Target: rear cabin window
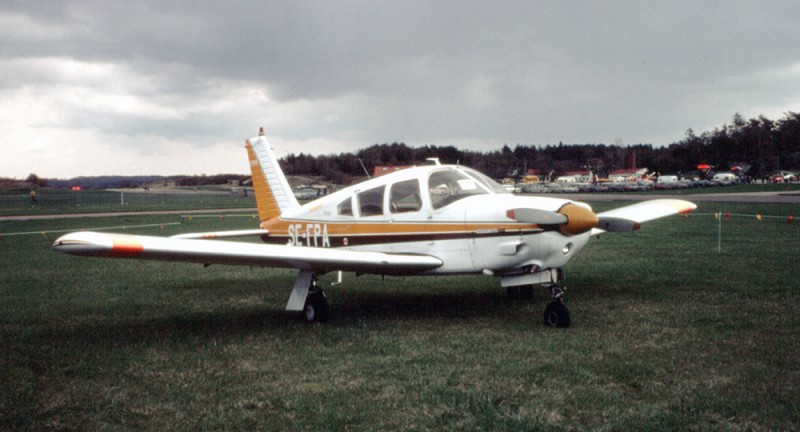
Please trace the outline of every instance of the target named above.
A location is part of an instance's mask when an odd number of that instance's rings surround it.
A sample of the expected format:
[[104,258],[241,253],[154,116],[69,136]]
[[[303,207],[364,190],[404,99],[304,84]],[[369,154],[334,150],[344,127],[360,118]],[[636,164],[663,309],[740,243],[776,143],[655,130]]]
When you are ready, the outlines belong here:
[[415,212],[420,210],[422,206],[420,195],[420,187],[418,179],[410,179],[412,180],[403,181],[393,184],[390,188],[390,211],[393,213]]
[[357,195],[359,204],[360,216],[368,216],[383,215],[383,200],[385,187],[383,186],[361,192]]

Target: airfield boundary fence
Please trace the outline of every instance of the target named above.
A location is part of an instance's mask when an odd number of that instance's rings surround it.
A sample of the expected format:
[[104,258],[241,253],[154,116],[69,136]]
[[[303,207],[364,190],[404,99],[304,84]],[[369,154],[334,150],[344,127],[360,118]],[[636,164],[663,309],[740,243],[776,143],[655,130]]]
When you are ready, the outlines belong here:
[[[788,224],[793,224],[794,220],[794,216],[790,214],[785,216],[771,215],[764,215],[760,213],[752,214],[748,214],[734,213],[729,211],[725,212],[719,211],[721,212],[705,213],[691,213],[691,217],[706,216],[704,217],[713,216],[718,221],[717,240],[717,253],[721,255],[722,247],[723,220],[729,220],[732,218],[747,218],[758,222],[762,222],[765,220],[784,220]],[[690,213],[683,216],[686,218],[690,217]]]
[[[718,230],[717,254],[721,253],[722,247],[723,221],[729,220],[733,218],[747,218],[758,222],[783,220],[790,225],[794,225],[794,216],[790,214],[788,215],[767,215],[759,213],[753,214],[734,213],[729,211],[725,212],[720,211],[711,213],[694,213],[682,215],[684,218],[709,217],[713,216],[718,222]],[[179,222],[166,222],[150,224],[106,226],[82,228],[85,230],[98,231],[111,230],[122,230],[158,227],[162,229],[166,226],[181,225],[196,219],[257,218],[256,214],[233,214],[220,213],[216,214],[201,214],[181,215]],[[63,230],[45,230],[14,232],[0,232],[0,242],[6,237],[28,235],[41,235],[47,238],[49,234],[77,231],[74,229],[65,229]]]
[[[167,226],[172,226],[181,225],[194,219],[215,219],[238,218],[248,218],[255,219],[257,214],[231,214],[222,213],[218,214],[202,214],[180,215],[180,220],[176,222],[166,222],[147,224],[128,224],[109,226],[87,227],[80,229],[84,231],[94,231],[125,230],[158,227],[162,229]],[[35,230],[15,232],[0,232],[0,242],[6,237],[30,235],[41,235],[47,238],[49,234],[55,234],[79,231],[75,229],[59,229],[55,230],[49,229],[47,230]]]

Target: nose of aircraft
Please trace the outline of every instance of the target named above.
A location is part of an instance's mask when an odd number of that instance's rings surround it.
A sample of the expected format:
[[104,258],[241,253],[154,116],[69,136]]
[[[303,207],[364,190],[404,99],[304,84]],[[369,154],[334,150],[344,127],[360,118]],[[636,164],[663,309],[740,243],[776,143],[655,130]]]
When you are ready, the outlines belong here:
[[559,226],[558,231],[565,235],[577,235],[588,231],[598,225],[599,220],[596,214],[590,209],[574,203],[567,203],[558,210],[558,213],[567,217],[567,222]]

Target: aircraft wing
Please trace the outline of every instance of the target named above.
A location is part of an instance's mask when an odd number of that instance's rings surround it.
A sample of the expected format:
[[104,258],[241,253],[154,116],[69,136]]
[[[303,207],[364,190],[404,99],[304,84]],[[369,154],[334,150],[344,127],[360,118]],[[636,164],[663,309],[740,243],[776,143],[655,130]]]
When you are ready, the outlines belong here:
[[592,229],[591,235],[595,235],[607,232],[622,232],[638,230],[641,223],[672,215],[688,213],[696,209],[696,204],[687,201],[672,199],[658,199],[640,202],[635,204],[596,214],[599,220],[598,225]]
[[418,273],[442,266],[442,260],[428,255],[395,254],[341,250],[336,249],[194,239],[185,239],[93,232],[76,232],[62,236],[54,242],[53,247],[57,251],[73,255],[189,262],[207,264],[220,264],[294,268],[321,272],[334,271],[350,271],[360,273],[399,275]]

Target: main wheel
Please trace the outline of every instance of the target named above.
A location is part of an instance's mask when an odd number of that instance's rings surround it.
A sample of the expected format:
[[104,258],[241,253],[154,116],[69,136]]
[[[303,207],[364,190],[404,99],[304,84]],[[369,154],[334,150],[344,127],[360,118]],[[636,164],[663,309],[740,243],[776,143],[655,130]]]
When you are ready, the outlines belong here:
[[305,321],[309,323],[320,322],[326,322],[329,318],[329,310],[327,301],[325,295],[321,292],[312,292],[308,294],[302,314]]
[[565,328],[570,326],[570,318],[569,311],[564,303],[560,300],[556,300],[550,303],[549,303],[544,312],[544,325],[551,327],[561,327]]

